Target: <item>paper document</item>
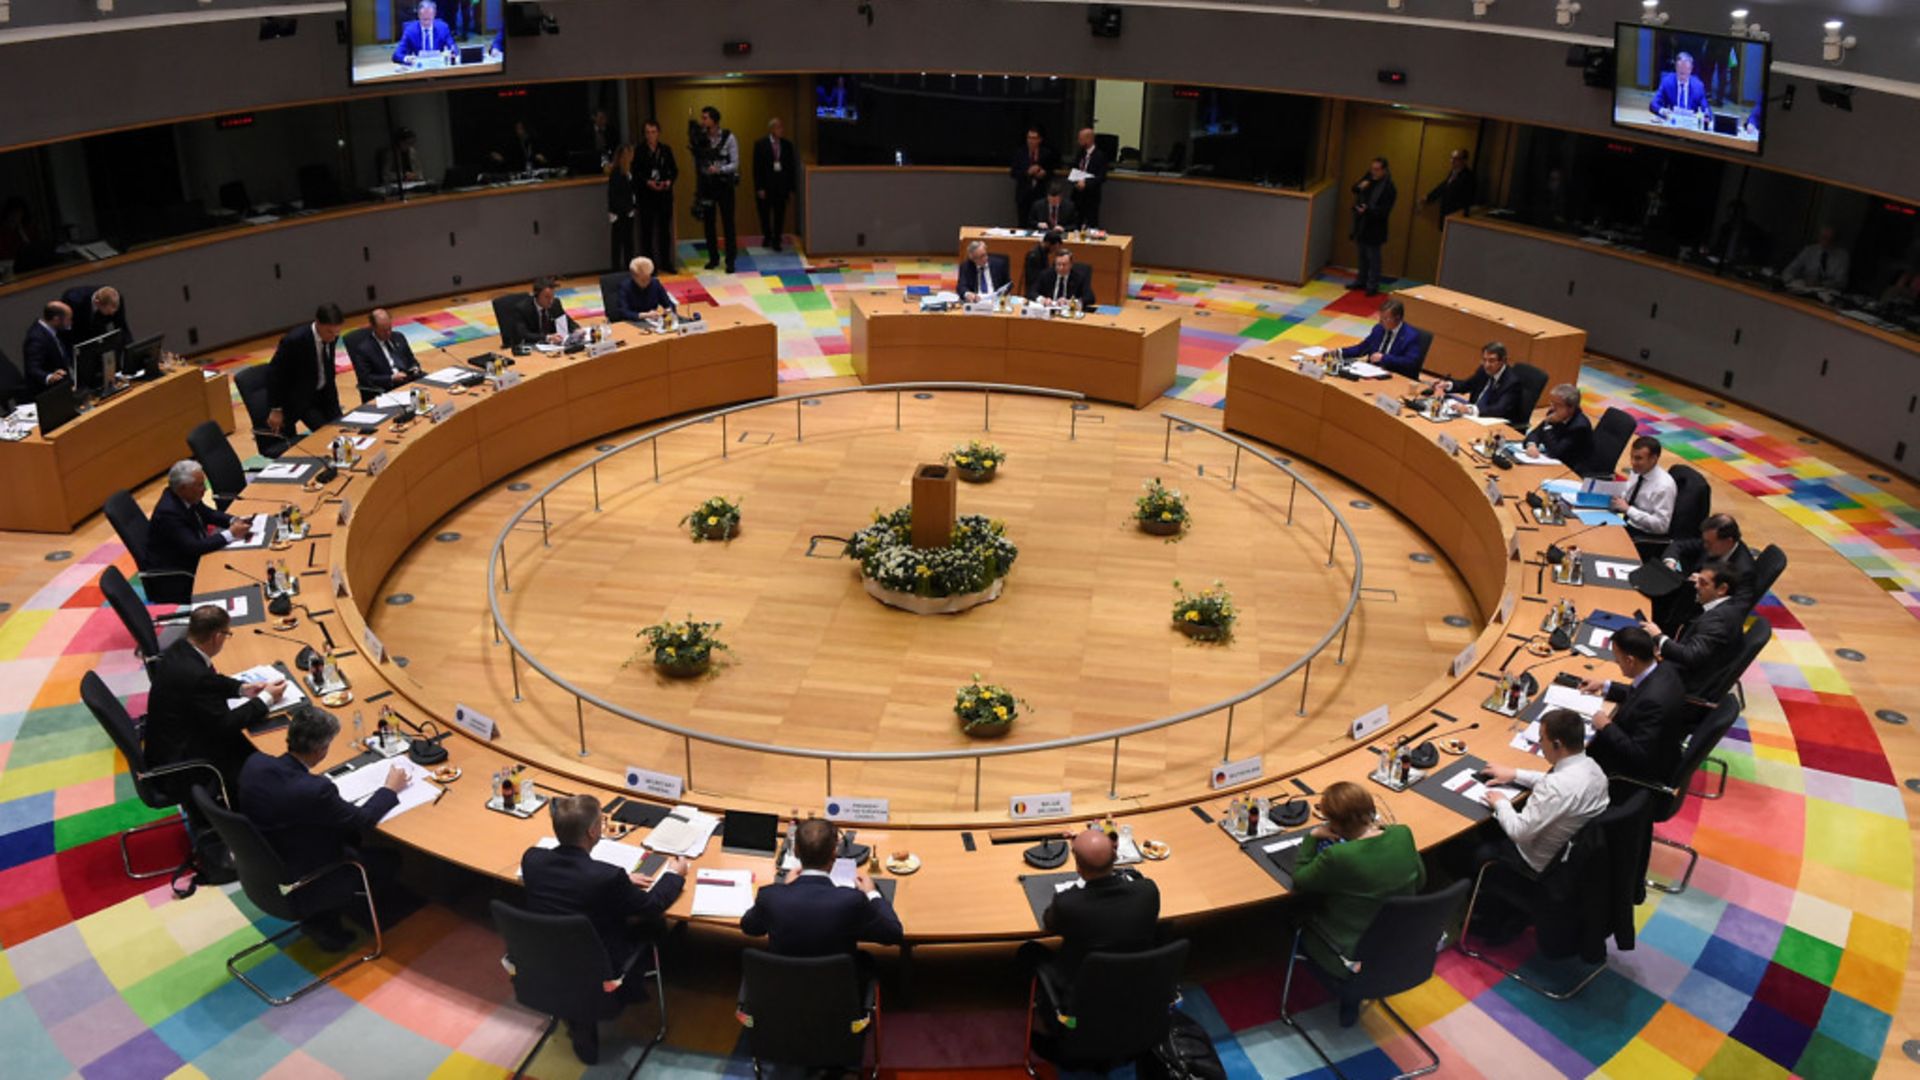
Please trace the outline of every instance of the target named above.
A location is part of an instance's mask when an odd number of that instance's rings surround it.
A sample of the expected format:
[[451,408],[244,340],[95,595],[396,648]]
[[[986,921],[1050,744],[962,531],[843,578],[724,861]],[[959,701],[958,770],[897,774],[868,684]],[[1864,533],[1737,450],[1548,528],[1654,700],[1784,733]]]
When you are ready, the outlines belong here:
[[1629,487],[1629,482],[1593,479],[1588,479],[1580,485],[1580,494],[1601,496],[1603,501],[1625,496]]
[[1347,366],[1347,371],[1361,378],[1380,378],[1388,376],[1390,372],[1386,369],[1364,361],[1354,361]]
[[339,422],[344,425],[361,426],[377,425],[386,418],[386,414],[382,412],[358,410],[344,415]]
[[1330,350],[1321,346],[1310,346],[1299,350],[1294,355],[1297,357],[1301,357],[1309,359],[1317,359],[1327,354]]
[[[641,848],[614,840],[602,839],[596,843],[590,853],[592,859],[615,867],[626,873],[633,873],[646,853]],[[537,841],[535,846],[544,849],[552,849],[560,846],[556,837],[546,836]]]
[[226,550],[240,550],[261,548],[270,541],[271,531],[266,514],[252,515],[250,531],[247,538],[233,541],[226,546]]
[[1549,465],[1558,463],[1557,459],[1543,453],[1537,454],[1529,453],[1522,449],[1512,451],[1510,456],[1515,463],[1525,465]]
[[[371,403],[374,407],[384,409],[410,407],[411,397],[409,391],[391,391],[381,395]],[[457,367],[443,370],[458,371]]]
[[704,813],[691,806],[679,805],[674,808],[665,819],[649,833],[644,842],[648,849],[669,854],[696,856],[703,851],[721,821],[717,816]]
[[1271,854],[1297,847],[1302,844],[1307,835],[1303,834],[1285,839],[1263,846],[1261,850],[1265,853]]
[[296,462],[292,463],[275,463],[264,468],[256,474],[256,479],[264,480],[293,481],[301,480],[309,473],[317,469],[317,464],[312,462]]
[[1551,683],[1547,688],[1543,701],[1547,708],[1562,708],[1571,710],[1588,719],[1592,718],[1603,705],[1605,699],[1601,696],[1582,693],[1577,687],[1570,687]]
[[1516,793],[1517,789],[1503,785],[1488,785],[1477,779],[1473,771],[1464,769],[1442,783],[1443,787],[1469,801],[1481,805],[1488,805],[1487,794],[1490,790],[1498,790],[1510,795]]
[[1503,417],[1472,416],[1464,418],[1484,427],[1492,427],[1505,425],[1509,422]]
[[1093,179],[1093,175],[1087,171],[1077,168],[1072,168],[1067,178],[1069,183],[1078,183]]
[[429,771],[403,756],[370,763],[333,779],[342,798],[357,805],[362,804],[383,786],[391,769],[397,767],[406,770],[411,782],[398,793],[398,804],[380,820],[385,821],[414,808],[433,802],[441,794],[442,788],[429,779]]
[[[259,699],[266,703],[270,712],[276,712],[297,705],[306,700],[306,695],[297,680],[289,678],[286,674],[271,665],[261,665],[232,676],[241,683],[263,683],[284,679],[285,685],[278,696],[269,698],[263,690]],[[236,697],[227,700],[229,710],[240,708],[249,699],[242,697]]]
[[747,870],[698,869],[695,875],[692,915],[725,918],[739,918],[752,906],[754,897],[752,872]]
[[[422,377],[421,381],[443,387],[449,387],[463,380],[469,373],[469,369],[448,365]],[[399,392],[400,401],[394,404],[410,404],[411,398],[404,392]],[[381,400],[383,403],[388,395],[384,395]]]
[[1085,883],[1085,879],[1077,877],[1059,882],[1055,886],[1056,895],[1072,889],[1082,888]]
[[1573,515],[1584,525],[1625,525],[1625,520],[1624,516],[1605,509],[1590,509],[1576,508]]
[[1591,571],[1595,578],[1622,581],[1628,581],[1640,564],[1633,562],[1594,557],[1591,562]]

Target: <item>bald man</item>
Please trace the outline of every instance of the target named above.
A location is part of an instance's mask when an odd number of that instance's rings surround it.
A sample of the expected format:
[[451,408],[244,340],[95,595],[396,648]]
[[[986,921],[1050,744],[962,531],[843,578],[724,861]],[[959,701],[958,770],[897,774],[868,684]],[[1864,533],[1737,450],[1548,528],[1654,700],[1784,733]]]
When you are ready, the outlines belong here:
[[368,315],[368,327],[346,334],[345,345],[355,372],[363,403],[374,399],[420,377],[423,371],[412,353],[409,342],[403,335],[395,333],[390,313],[384,309],[376,309]]
[[1090,127],[1081,130],[1078,135],[1078,145],[1071,169],[1085,175],[1073,182],[1073,199],[1080,212],[1082,223],[1088,228],[1099,228],[1102,188],[1111,163],[1104,151],[1098,147],[1094,129]]
[[1034,942],[1021,950],[1030,963],[1045,967],[1062,990],[1070,983],[1081,961],[1091,952],[1138,952],[1156,947],[1160,897],[1155,883],[1130,869],[1115,869],[1116,843],[1101,828],[1091,826],[1072,837],[1072,853],[1080,882],[1057,894],[1042,919],[1045,930],[1063,939],[1057,954]]
[[53,300],[44,305],[39,319],[29,327],[24,340],[22,352],[27,394],[36,395],[46,388],[68,380],[73,363],[72,349],[67,339],[72,323],[72,311],[63,301]]

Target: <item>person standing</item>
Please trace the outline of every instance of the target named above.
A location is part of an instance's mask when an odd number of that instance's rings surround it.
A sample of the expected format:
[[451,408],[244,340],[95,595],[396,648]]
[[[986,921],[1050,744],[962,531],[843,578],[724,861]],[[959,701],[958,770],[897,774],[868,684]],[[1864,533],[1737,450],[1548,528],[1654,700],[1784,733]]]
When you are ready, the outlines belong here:
[[1350,188],[1355,197],[1351,237],[1356,242],[1358,253],[1357,275],[1352,287],[1363,290],[1369,296],[1377,294],[1381,271],[1381,250],[1387,238],[1389,218],[1397,196],[1397,191],[1390,174],[1387,160],[1383,157],[1375,157],[1370,161],[1367,172]]
[[1468,162],[1468,152],[1463,149],[1455,149],[1450,153],[1449,173],[1433,189],[1417,201],[1416,208],[1422,208],[1428,203],[1437,201],[1440,206],[1440,216],[1443,220],[1456,212],[1463,213],[1468,210],[1474,198],[1476,186],[1475,176]]
[[735,273],[738,250],[734,198],[739,178],[739,146],[732,132],[720,126],[721,114],[716,107],[709,105],[702,108],[699,115],[701,134],[696,150],[699,163],[698,197],[706,206],[704,221],[708,258],[706,269],[715,269],[721,265],[720,231],[724,230],[725,248],[724,255],[726,272]]
[[274,433],[291,439],[296,422],[314,432],[343,415],[337,393],[335,361],[336,347],[345,319],[336,303],[319,304],[312,323],[291,329],[281,338],[269,363],[268,398],[270,409],[267,426]]
[[799,163],[794,144],[783,136],[783,123],[778,117],[768,121],[768,137],[755,143],[753,164],[756,198],[762,232],[763,244],[776,253],[782,249],[786,205],[789,197],[798,189]]
[[23,356],[25,380],[31,393],[36,395],[43,389],[66,380],[73,365],[72,349],[68,343],[73,319],[72,310],[62,301],[49,301],[43,308],[41,317],[29,327],[23,345]]
[[652,260],[658,273],[674,273],[673,244],[673,185],[677,177],[677,163],[672,148],[662,143],[660,124],[649,118],[643,125],[643,142],[636,152],[633,170],[636,181],[636,199],[639,230],[638,253]]
[[1100,212],[1104,183],[1110,164],[1105,153],[1097,145],[1095,129],[1088,127],[1078,132],[1078,151],[1072,169],[1084,176],[1072,182],[1074,203],[1078,208],[1082,222],[1088,229],[1101,227]]
[[611,266],[616,270],[627,265],[634,258],[636,222],[636,182],[633,170],[635,157],[634,147],[623,143],[614,153],[608,176],[607,201],[610,234]]
[[1039,127],[1028,127],[1022,149],[1013,155],[1010,166],[1010,175],[1014,182],[1015,224],[1020,227],[1027,226],[1030,209],[1048,192],[1058,160],[1053,149],[1044,143]]

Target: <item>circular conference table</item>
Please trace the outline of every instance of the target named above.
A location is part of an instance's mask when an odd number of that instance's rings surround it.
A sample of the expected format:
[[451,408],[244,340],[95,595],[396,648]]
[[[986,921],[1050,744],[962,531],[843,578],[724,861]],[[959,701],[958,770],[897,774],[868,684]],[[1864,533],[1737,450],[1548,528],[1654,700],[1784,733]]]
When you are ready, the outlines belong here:
[[[900,881],[895,902],[911,944],[1015,939],[1040,933],[1019,879],[1029,839],[1108,813],[1140,838],[1167,842],[1172,858],[1140,867],[1161,887],[1163,917],[1178,918],[1271,901],[1286,890],[1215,823],[1230,796],[1265,795],[1278,802],[1297,793],[1296,779],[1318,791],[1339,779],[1360,782],[1426,849],[1468,830],[1475,821],[1413,790],[1395,793],[1365,780],[1376,759],[1369,749],[1437,720],[1444,729],[1482,722],[1466,739],[1473,756],[1519,765],[1540,760],[1510,746],[1509,724],[1480,706],[1518,637],[1532,637],[1550,602],[1569,595],[1584,608],[1604,600],[1545,580],[1518,558],[1577,527],[1537,528],[1524,520],[1518,494],[1567,470],[1522,466],[1498,475],[1436,444],[1443,432],[1465,444],[1487,430],[1465,419],[1442,424],[1390,414],[1376,404],[1376,394],[1404,394],[1408,381],[1358,383],[1316,379],[1298,372],[1281,345],[1236,354],[1227,405],[1227,426],[1319,462],[1361,484],[1420,526],[1466,578],[1486,626],[1460,660],[1404,700],[1387,703],[1392,721],[1365,741],[1332,743],[1306,768],[1212,792],[1198,776],[1192,797],[1139,810],[1119,801],[1052,821],[1020,821],[982,812],[860,828],[861,840],[882,853],[909,848],[924,860],[921,871]],[[285,559],[299,575],[309,616],[288,634],[318,641],[315,621],[328,625],[356,699],[336,714],[365,710],[370,724],[382,705],[449,729],[450,762],[465,773],[434,802],[390,818],[380,831],[396,841],[502,881],[514,881],[522,852],[551,831],[544,813],[524,821],[486,809],[487,775],[522,760],[506,742],[482,742],[451,725],[452,701],[432,700],[389,659],[376,663],[369,654],[366,611],[393,562],[448,510],[516,470],[596,437],[670,415],[770,395],[775,386],[774,328],[748,310],[724,306],[707,313],[708,331],[690,336],[643,336],[628,326],[615,332],[623,341],[608,355],[530,356],[519,362],[520,384],[449,398],[456,410],[437,423],[417,418],[402,433],[383,429],[374,451],[391,457],[373,476],[359,468],[298,504],[317,508],[312,536],[283,552],[241,551],[202,562],[200,593],[247,586],[239,571],[260,576],[268,559]],[[221,658],[226,671],[292,659],[293,645],[240,630]],[[697,866],[752,869],[763,883],[773,871],[771,859],[725,854],[712,843]],[[1588,552],[1634,558],[1622,528],[1586,532],[1580,543]],[[236,510],[272,509],[300,488],[255,482]],[[555,776],[554,790],[640,797],[584,774]],[[1543,685],[1557,670],[1596,671],[1599,663],[1565,653],[1538,665]],[[319,455],[327,439],[310,435],[291,454]],[[355,756],[343,736],[323,769]],[[281,753],[283,735],[257,736],[262,751]],[[706,810],[726,809],[691,790],[681,798]],[[668,914],[692,919],[690,889]],[[349,593],[327,603],[335,572]],[[449,351],[470,356],[486,350],[478,341]],[[1496,479],[1506,499],[1491,504],[1487,485]],[[352,508],[348,522],[335,524],[341,500]]]

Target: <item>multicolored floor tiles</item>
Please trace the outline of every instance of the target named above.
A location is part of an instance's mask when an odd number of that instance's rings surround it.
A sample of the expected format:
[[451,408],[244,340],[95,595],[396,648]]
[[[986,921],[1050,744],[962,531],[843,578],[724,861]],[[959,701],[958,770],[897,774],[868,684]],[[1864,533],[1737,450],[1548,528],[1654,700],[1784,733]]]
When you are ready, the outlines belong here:
[[[203,889],[185,901],[122,876],[114,833],[154,815],[135,800],[123,766],[78,700],[79,676],[95,669],[139,712],[145,679],[93,582],[108,563],[131,568],[124,550],[110,543],[67,562],[35,596],[0,617],[0,1058],[6,1078],[497,1077],[529,1048],[541,1021],[512,1004],[495,937],[476,905],[431,903],[388,935],[388,955],[291,1006],[271,1010],[226,975],[224,958],[279,927],[230,889]],[[1866,711],[1791,610],[1768,598],[1776,638],[1745,682],[1747,713],[1720,752],[1731,772],[1725,799],[1690,803],[1661,833],[1693,844],[1704,856],[1687,894],[1653,896],[1639,911],[1640,941],[1574,1002],[1550,1003],[1452,951],[1441,954],[1436,979],[1394,1003],[1446,1059],[1447,1077],[1864,1077],[1873,1074],[1898,999],[1911,930],[1913,867],[1904,807]],[[1797,450],[1672,397],[1590,369],[1583,379],[1602,401],[1630,409],[1686,458],[1766,502],[1846,555],[1911,609],[1920,609],[1915,512]],[[1218,404],[1234,347],[1279,336],[1305,343],[1364,332],[1372,304],[1325,278],[1298,289],[1144,272],[1134,292],[1196,309],[1182,337],[1179,398]],[[949,270],[936,262],[875,260],[815,266],[754,252],[738,275],[675,279],[676,295],[753,303],[780,324],[783,379],[846,374],[846,341],[833,290],[876,283],[937,283]],[[1208,942],[1206,930],[1184,1007],[1207,1027],[1233,1077],[1326,1076],[1303,1041],[1278,1020],[1279,964],[1248,957],[1242,942]],[[1021,1030],[1020,986],[944,995],[939,1006],[892,1008],[886,1022],[887,1069],[899,1076],[1017,1076]],[[723,949],[694,944],[671,985],[674,1035],[647,1063],[650,1075],[744,1076]],[[1384,1076],[1415,1061],[1415,1049],[1373,1014],[1343,1033],[1322,1006],[1306,1014],[1352,1077]],[[493,332],[483,300],[428,315],[402,326],[421,345]],[[653,1015],[643,1006],[606,1037],[609,1076]],[[263,961],[257,977],[289,984],[319,958],[302,949]],[[563,1038],[544,1048],[532,1071],[543,1078],[581,1075]],[[179,834],[169,829],[135,843],[136,860],[159,866],[179,852]],[[599,298],[570,290],[568,309],[591,318]],[[1658,851],[1656,872],[1677,871],[1676,853]]]

